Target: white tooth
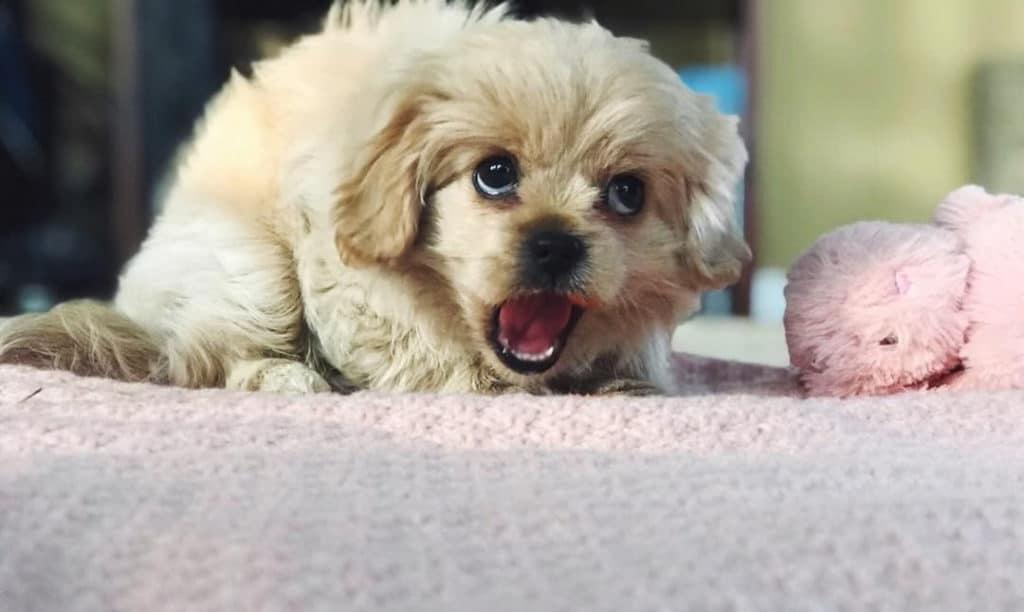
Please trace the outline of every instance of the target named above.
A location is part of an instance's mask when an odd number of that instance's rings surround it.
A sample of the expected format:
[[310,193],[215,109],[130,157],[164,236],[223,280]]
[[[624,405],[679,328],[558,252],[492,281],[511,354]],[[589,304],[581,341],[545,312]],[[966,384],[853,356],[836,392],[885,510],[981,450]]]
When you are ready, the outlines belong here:
[[541,362],[546,360],[553,356],[556,347],[553,345],[547,349],[544,353],[536,354],[531,354],[521,353],[513,351],[513,355],[518,359],[522,361],[533,362]]

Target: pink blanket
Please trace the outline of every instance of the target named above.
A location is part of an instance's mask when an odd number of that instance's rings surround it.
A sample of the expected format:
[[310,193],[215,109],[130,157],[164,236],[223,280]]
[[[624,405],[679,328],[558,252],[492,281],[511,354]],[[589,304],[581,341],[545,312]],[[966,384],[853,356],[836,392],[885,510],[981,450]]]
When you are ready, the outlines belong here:
[[676,398],[614,399],[384,395],[290,397],[130,385],[16,368],[0,368],[0,611],[36,610],[568,610],[648,610],[1023,609],[1024,592],[1024,393],[965,395],[913,393],[891,398],[838,401],[798,399],[786,371],[679,357],[678,371],[689,392]]

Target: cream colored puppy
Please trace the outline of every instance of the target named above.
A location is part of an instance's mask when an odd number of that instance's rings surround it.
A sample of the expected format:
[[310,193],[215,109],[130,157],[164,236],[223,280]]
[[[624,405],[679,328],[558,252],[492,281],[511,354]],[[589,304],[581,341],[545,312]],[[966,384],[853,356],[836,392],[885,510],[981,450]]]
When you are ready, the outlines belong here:
[[123,273],[113,308],[88,301],[13,320],[0,333],[0,360],[121,378],[242,389],[321,391],[334,387],[404,391],[638,393],[672,390],[667,364],[671,331],[696,308],[701,291],[734,283],[750,254],[734,224],[733,194],[747,157],[734,118],[716,113],[710,100],[685,89],[672,69],[651,56],[641,41],[615,37],[595,23],[511,19],[503,7],[485,9],[433,0],[401,0],[394,7],[363,0],[330,11],[324,29],[257,66],[251,79],[235,75],[212,103],[178,166],[175,183],[145,244]]

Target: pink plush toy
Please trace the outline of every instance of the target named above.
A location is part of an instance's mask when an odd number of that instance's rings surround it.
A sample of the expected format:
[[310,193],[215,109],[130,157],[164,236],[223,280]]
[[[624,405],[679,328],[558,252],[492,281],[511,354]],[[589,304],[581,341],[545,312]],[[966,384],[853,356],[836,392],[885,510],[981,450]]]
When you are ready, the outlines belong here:
[[967,292],[962,305],[969,321],[965,344],[959,353],[965,369],[949,380],[950,387],[961,389],[1024,389],[1024,199],[1014,196],[989,194],[981,187],[969,186],[953,192],[937,208],[935,220],[939,226],[947,228],[959,237],[971,262]]
[[971,185],[952,192],[938,208],[935,225],[908,225],[880,222],[864,222],[845,226],[821,238],[792,265],[786,290],[786,336],[792,362],[809,394],[834,396],[875,395],[942,386],[964,389],[1024,388],[1024,201],[1008,196],[993,196]]

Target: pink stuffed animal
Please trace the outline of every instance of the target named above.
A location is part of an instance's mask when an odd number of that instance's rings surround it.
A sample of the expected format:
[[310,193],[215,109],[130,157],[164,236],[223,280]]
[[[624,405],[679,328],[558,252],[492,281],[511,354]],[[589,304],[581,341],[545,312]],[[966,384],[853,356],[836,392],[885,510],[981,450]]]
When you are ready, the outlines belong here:
[[938,208],[935,225],[908,225],[880,222],[863,222],[845,226],[821,238],[792,265],[786,289],[786,335],[792,361],[810,395],[873,395],[944,386],[962,389],[1024,388],[1024,201],[1010,196],[994,196],[975,186],[954,190]]
[[786,291],[785,329],[792,364],[799,369],[801,381],[811,395],[845,396],[890,393],[906,389],[927,387],[956,367],[968,322],[960,306],[966,290],[969,262],[953,232],[935,227],[876,222],[861,222],[840,228],[819,239],[790,269]]
[[962,305],[969,321],[965,344],[959,353],[965,369],[949,380],[950,387],[961,389],[1024,389],[1024,198],[1006,195],[991,195],[978,186],[967,186],[952,192],[938,207],[935,217],[937,225],[947,228],[959,237],[972,264],[968,279],[968,290]]

